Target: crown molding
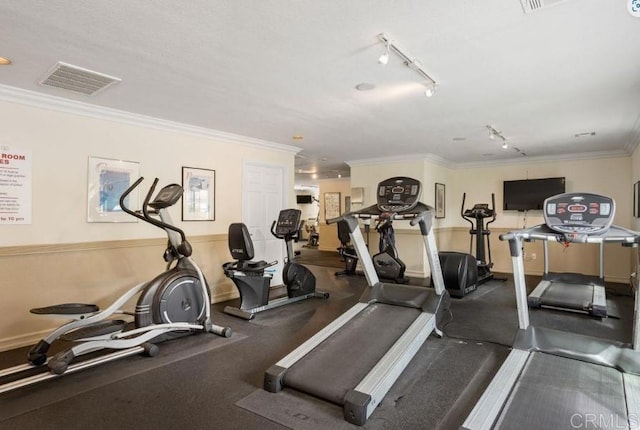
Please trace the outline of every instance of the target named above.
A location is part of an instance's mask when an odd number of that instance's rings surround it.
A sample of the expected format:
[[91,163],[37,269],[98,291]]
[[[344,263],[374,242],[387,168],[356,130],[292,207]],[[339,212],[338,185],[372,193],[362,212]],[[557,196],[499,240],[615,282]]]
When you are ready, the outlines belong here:
[[454,168],[454,163],[441,157],[431,154],[403,154],[403,155],[388,157],[379,157],[347,161],[346,162],[350,167],[368,165],[379,165],[392,163],[396,162],[400,163],[405,162],[418,162],[429,161],[444,167]]
[[175,132],[214,140],[221,143],[238,144],[260,149],[269,149],[294,154],[300,151],[300,148],[273,142],[186,124],[133,113],[54,96],[0,84],[0,101],[19,104],[98,119],[170,132]]
[[[405,162],[421,162],[428,161],[433,163],[453,170],[473,168],[479,168],[506,165],[521,164],[532,164],[546,162],[551,162],[594,159],[629,157],[633,151],[629,152],[627,148],[623,150],[587,152],[583,153],[561,154],[550,156],[543,156],[537,157],[523,156],[516,158],[512,158],[474,162],[464,162],[456,163],[431,154],[416,154],[388,157],[379,157],[367,159],[354,160],[345,162],[351,167],[373,165],[382,165],[396,162],[400,163]],[[640,141],[640,132],[637,139],[636,146]]]
[[476,168],[520,164],[530,164],[567,161],[614,158],[628,157],[631,155],[625,150],[616,150],[614,151],[600,151],[580,153],[564,154],[558,154],[551,156],[540,156],[536,157],[522,156],[518,158],[514,158],[486,161],[478,162],[458,163],[450,167],[455,170],[461,169]]
[[632,155],[635,151],[640,143],[640,114],[635,122],[633,127],[629,134],[629,138],[623,148],[629,153],[627,154]]

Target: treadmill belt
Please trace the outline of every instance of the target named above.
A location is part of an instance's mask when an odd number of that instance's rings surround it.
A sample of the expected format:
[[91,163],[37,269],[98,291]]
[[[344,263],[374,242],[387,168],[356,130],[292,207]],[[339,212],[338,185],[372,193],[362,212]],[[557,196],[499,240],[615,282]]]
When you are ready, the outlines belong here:
[[593,298],[593,285],[584,285],[554,281],[547,289],[541,298],[543,306],[550,306],[580,310],[586,310],[590,309]]
[[370,305],[287,371],[284,380],[284,385],[321,398],[336,404],[342,405],[346,394],[360,382],[421,313],[419,309],[376,303]]
[[[628,429],[628,415],[626,407],[623,378],[620,372],[612,368],[537,352],[530,357],[496,424],[496,429],[568,429],[575,428],[588,429],[605,428]],[[601,427],[605,423],[611,427]]]

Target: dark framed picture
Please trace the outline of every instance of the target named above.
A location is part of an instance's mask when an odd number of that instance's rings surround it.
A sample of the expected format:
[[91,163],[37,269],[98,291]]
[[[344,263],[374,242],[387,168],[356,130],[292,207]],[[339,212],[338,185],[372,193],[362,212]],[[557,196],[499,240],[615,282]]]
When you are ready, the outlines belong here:
[[435,218],[440,219],[445,217],[445,185],[440,183],[435,183]]
[[633,216],[636,217],[640,217],[640,181],[636,181],[638,182],[634,183],[633,190]]

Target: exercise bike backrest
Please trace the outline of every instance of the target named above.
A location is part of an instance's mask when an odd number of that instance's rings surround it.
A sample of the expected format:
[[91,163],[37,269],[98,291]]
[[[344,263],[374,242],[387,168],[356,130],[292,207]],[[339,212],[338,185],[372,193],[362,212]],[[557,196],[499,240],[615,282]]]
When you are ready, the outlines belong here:
[[[135,188],[139,186],[145,178],[141,177],[125,191],[120,198],[120,207],[128,214],[164,230],[168,234],[169,246],[165,254],[165,260],[169,263],[173,260],[182,257],[190,257],[192,253],[192,248],[186,237],[184,231],[174,225],[168,212],[166,209],[172,206],[178,202],[183,193],[182,187],[177,184],[170,184],[163,187],[152,201],[151,200],[159,179],[155,178],[153,183],[147,193],[142,206],[142,214],[127,207],[126,202],[127,198]],[[157,215],[160,219],[152,217],[153,214]]]
[[277,264],[277,260],[269,263],[262,261],[251,261],[255,255],[253,243],[248,229],[244,223],[233,223],[229,226],[228,235],[228,242],[229,250],[235,262],[226,263],[222,266],[224,270],[237,270],[251,272],[260,272],[270,266]]

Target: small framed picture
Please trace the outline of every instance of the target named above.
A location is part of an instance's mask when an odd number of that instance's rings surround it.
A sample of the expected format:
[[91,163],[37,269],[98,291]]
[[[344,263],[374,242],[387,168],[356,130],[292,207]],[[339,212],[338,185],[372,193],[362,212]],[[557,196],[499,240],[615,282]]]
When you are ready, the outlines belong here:
[[215,220],[215,170],[187,167],[182,167],[182,174],[183,197],[182,214],[182,221],[211,221]]
[[[88,222],[137,222],[137,219],[124,212],[120,206],[120,196],[139,178],[139,163],[137,162],[109,159],[97,157],[89,157],[88,168],[88,211],[87,218]],[[134,190],[125,201],[126,206],[136,211],[139,199],[137,190]]]
[[435,218],[440,219],[445,217],[445,185],[440,183],[435,183]]
[[341,211],[340,192],[328,192],[324,194],[324,206],[325,220],[340,217]]
[[636,217],[640,217],[640,181],[638,181],[634,183],[633,192],[633,216]]

